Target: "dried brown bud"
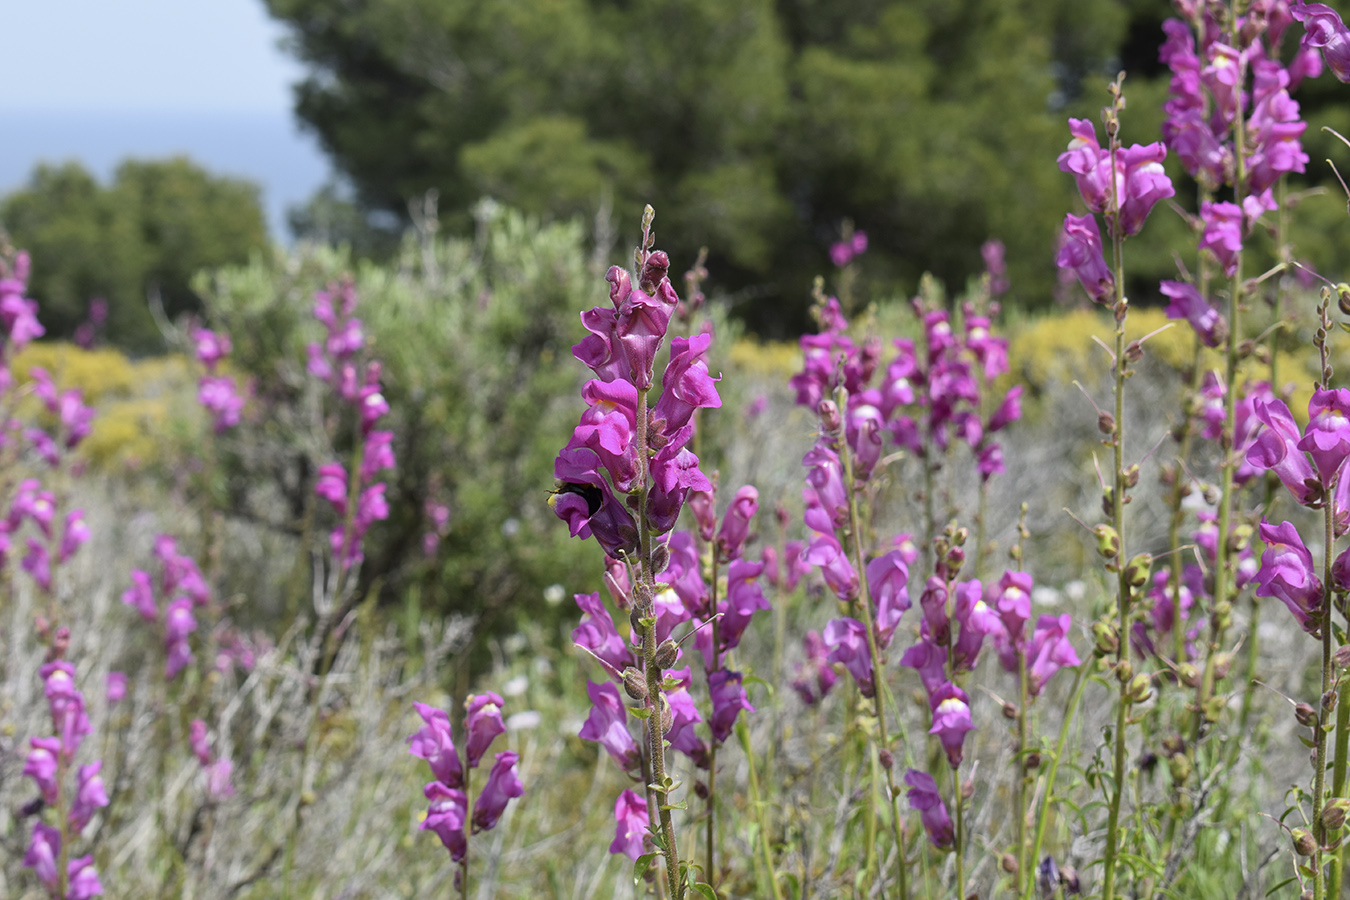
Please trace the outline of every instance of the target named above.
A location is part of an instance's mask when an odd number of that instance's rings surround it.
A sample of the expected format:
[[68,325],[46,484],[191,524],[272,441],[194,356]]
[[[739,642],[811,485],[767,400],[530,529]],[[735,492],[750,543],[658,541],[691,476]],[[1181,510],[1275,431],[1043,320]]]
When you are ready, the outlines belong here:
[[1101,433],[1109,435],[1114,433],[1115,429],[1115,419],[1111,414],[1104,412],[1100,412],[1098,418],[1098,428]]
[[1344,315],[1350,316],[1350,286],[1345,283],[1340,283],[1336,285],[1338,307]]
[[695,781],[693,789],[696,796],[702,800],[706,800],[709,795],[708,786],[702,781]]
[[1324,712],[1328,713],[1334,710],[1338,699],[1337,691],[1332,689],[1323,694],[1321,698],[1321,706]]
[[1014,704],[1010,702],[1004,702],[1002,708],[1002,713],[1005,719],[1013,720],[1017,718],[1018,714],[1018,707]]
[[1000,866],[1004,872],[1011,874],[1016,875],[1019,869],[1018,863],[1016,857],[1011,853],[1005,852],[1000,859]]
[[886,748],[881,748],[878,754],[880,765],[887,771],[892,770],[894,765],[894,757],[891,751]]
[[622,676],[624,688],[629,697],[635,700],[645,700],[648,696],[648,689],[645,677],[636,667],[628,667],[623,671]]
[[1125,357],[1128,363],[1135,363],[1142,359],[1144,354],[1142,345],[1140,341],[1136,340],[1129,343],[1125,350]]
[[1162,746],[1165,755],[1172,756],[1186,751],[1186,740],[1180,735],[1175,733],[1163,739]]
[[678,644],[672,639],[668,638],[656,647],[655,656],[655,661],[658,667],[662,669],[667,669],[674,665],[676,661],[678,653]]
[[963,800],[968,801],[973,797],[975,789],[974,778],[968,778],[962,782],[962,796]]
[[1038,751],[1034,751],[1026,755],[1024,764],[1024,768],[1029,771],[1038,769],[1041,765],[1043,760],[1041,755]]
[[657,543],[653,548],[651,554],[651,560],[652,572],[656,573],[660,573],[665,571],[669,564],[670,558],[670,551],[667,544],[663,543]]
[[1214,675],[1217,680],[1222,680],[1227,677],[1231,670],[1233,663],[1233,657],[1231,653],[1225,652],[1214,655]]

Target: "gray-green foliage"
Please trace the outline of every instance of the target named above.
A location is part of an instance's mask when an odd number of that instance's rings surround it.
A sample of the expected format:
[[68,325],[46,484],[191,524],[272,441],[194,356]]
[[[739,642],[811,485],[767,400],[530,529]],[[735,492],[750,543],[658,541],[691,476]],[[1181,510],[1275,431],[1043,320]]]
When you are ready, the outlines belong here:
[[95,297],[104,297],[109,303],[108,338],[121,346],[142,352],[162,345],[147,303],[147,289],[155,289],[169,316],[199,308],[188,282],[202,268],[245,262],[251,253],[266,248],[267,233],[256,184],[211,174],[183,156],[159,161],[127,160],[119,166],[110,185],[103,186],[77,162],[37,166],[26,186],[0,200],[0,222],[15,247],[29,251],[33,262],[29,294],[41,303],[43,322],[50,335],[69,336]]
[[[489,622],[513,625],[519,615],[538,615],[544,588],[557,582],[571,587],[593,583],[601,561],[593,542],[575,541],[546,506],[555,452],[566,443],[581,408],[578,391],[583,370],[569,349],[584,334],[577,313],[605,299],[603,278],[588,269],[578,224],[546,224],[489,206],[481,207],[475,238],[405,243],[400,260],[387,265],[353,261],[347,252],[304,245],[289,255],[222,270],[198,282],[214,322],[234,339],[232,363],[252,375],[257,393],[253,407],[264,420],[258,446],[231,446],[233,473],[226,491],[236,509],[299,530],[312,503],[314,468],[327,461],[349,459],[349,446],[330,447],[313,437],[319,417],[336,414],[304,375],[305,344],[322,337],[310,311],[314,291],[347,276],[356,284],[370,354],[382,362],[384,391],[392,412],[380,425],[394,431],[398,467],[388,486],[392,518],[373,528],[367,541],[364,582],[381,581],[390,597],[402,597],[404,588],[419,582],[423,605],[483,614]],[[422,555],[426,500],[446,503],[452,512],[449,533],[432,560]]]

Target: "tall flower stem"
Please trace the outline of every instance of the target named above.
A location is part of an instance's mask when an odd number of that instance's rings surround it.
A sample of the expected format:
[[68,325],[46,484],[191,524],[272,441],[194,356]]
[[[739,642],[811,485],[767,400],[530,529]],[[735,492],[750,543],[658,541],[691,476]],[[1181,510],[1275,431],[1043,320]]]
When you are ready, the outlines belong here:
[[774,900],[783,900],[777,879],[769,842],[767,823],[764,813],[765,804],[761,797],[754,752],[748,726],[744,716],[737,718],[735,729],[747,760],[751,803],[754,810],[759,834],[759,842],[762,859],[771,887]]
[[[1130,641],[1131,587],[1127,580],[1125,563],[1124,497],[1127,487],[1124,466],[1124,387],[1127,365],[1125,331],[1128,303],[1124,295],[1123,270],[1123,233],[1117,216],[1109,216],[1113,245],[1115,341],[1114,372],[1114,425],[1112,439],[1114,458],[1112,500],[1112,525],[1120,541],[1115,558],[1117,574],[1118,636],[1115,665],[1118,672],[1130,663]],[[1103,900],[1114,900],[1119,836],[1117,831],[1125,776],[1126,750],[1126,731],[1130,701],[1128,678],[1120,681],[1114,732],[1113,773],[1104,853]],[[1110,151],[1112,172],[1117,171],[1118,142],[1111,132]],[[1112,183],[1112,210],[1120,210],[1114,177]]]
[[649,713],[647,727],[654,788],[658,796],[658,813],[666,863],[666,881],[672,900],[683,900],[685,884],[680,872],[676,836],[671,815],[669,794],[671,782],[666,772],[664,748],[662,672],[656,661],[656,625],[650,599],[654,595],[655,579],[652,562],[653,540],[647,518],[649,483],[648,416],[648,388],[638,390],[639,397],[636,412],[636,441],[639,470],[638,485],[639,584],[635,594],[643,599],[644,607],[641,622],[644,668],[648,690]]
[[[1089,682],[1088,673],[1088,664],[1083,664],[1078,668],[1071,699],[1066,708],[1057,741],[1055,752],[1045,779],[1041,807],[1038,813],[1034,839],[1031,850],[1031,860],[1039,859],[1042,849],[1060,763],[1065,753],[1070,726],[1075,719],[1077,710],[1086,686]],[[1036,900],[1035,879],[1028,878],[1025,882],[1022,895],[1023,900]]]
[[[884,677],[885,672],[879,653],[864,560],[862,522],[853,471],[852,455],[846,439],[840,438],[839,444],[845,484],[848,492],[849,506],[851,549],[859,583],[859,604],[865,628],[872,667],[879,750],[890,757],[889,740],[887,732],[885,703],[886,683]],[[898,793],[894,780],[894,764],[891,756],[891,764],[882,766],[885,770],[886,787],[892,808],[891,823],[899,861],[901,897],[906,897],[905,858],[898,805]],[[840,388],[837,400],[840,410],[847,410],[847,397],[844,389]],[[877,790],[874,767],[873,793]]]
[[[715,737],[709,743],[708,760],[709,764],[706,833],[706,877],[712,886],[715,870],[716,773],[716,757],[719,744]],[[710,589],[710,608],[712,612],[711,637],[712,656],[709,677],[718,670],[720,665],[719,636],[719,620],[717,616],[719,552],[715,541],[712,547]]]
[[[467,833],[468,829],[466,825],[466,832],[465,853],[459,864],[459,884],[461,900],[468,900],[468,848]],[[466,818],[472,817],[471,769],[465,766],[463,770],[463,789],[465,796],[465,810]]]
[[1017,893],[1020,897],[1028,881],[1026,785],[1028,776],[1027,762],[1028,748],[1027,717],[1027,706],[1029,698],[1027,662],[1024,649],[1018,653],[1019,677],[1019,701],[1017,717],[1017,761],[1015,784],[1015,798],[1017,853],[1017,873],[1015,877]]
[[1326,897],[1325,856],[1321,849],[1327,842],[1328,835],[1321,819],[1325,803],[1327,756],[1326,740],[1327,732],[1323,725],[1328,710],[1325,703],[1331,689],[1332,677],[1332,608],[1333,604],[1332,565],[1334,550],[1334,504],[1328,501],[1324,508],[1324,535],[1323,594],[1321,601],[1320,624],[1322,646],[1321,689],[1316,721],[1312,822],[1317,849],[1313,871],[1313,900],[1322,900]]

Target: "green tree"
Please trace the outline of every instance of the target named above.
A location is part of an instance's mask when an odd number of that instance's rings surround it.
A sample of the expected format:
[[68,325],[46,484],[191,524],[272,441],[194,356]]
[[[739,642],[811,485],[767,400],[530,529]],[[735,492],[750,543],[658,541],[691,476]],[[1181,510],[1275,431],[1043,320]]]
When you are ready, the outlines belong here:
[[1117,0],[702,0],[374,0],[338,5],[319,0],[267,0],[270,11],[292,27],[292,47],[312,72],[297,91],[297,111],[355,187],[362,205],[406,216],[406,199],[436,188],[447,227],[467,229],[471,204],[485,192],[528,210],[561,217],[593,211],[609,196],[627,232],[645,201],[656,205],[677,268],[707,243],[717,281],[757,299],[743,307],[760,330],[789,332],[802,325],[811,278],[829,268],[827,249],[847,217],[873,236],[865,273],[881,289],[908,286],[926,269],[955,284],[979,269],[979,244],[993,234],[1008,243],[1012,275],[1024,301],[1049,296],[1054,235],[1073,199],[1072,183],[1055,169],[1069,111],[1093,116],[1129,20],[1126,4]]
[[50,335],[67,336],[85,316],[90,299],[101,296],[109,302],[108,338],[129,349],[146,350],[159,346],[158,334],[147,304],[147,291],[156,290],[169,316],[200,310],[200,302],[188,284],[197,270],[246,261],[251,253],[267,247],[267,233],[257,187],[249,182],[210,174],[184,157],[158,161],[128,160],[120,165],[110,186],[104,187],[77,163],[37,166],[26,187],[0,200],[0,221],[15,245],[28,250],[34,259],[30,294],[43,304],[43,320]]

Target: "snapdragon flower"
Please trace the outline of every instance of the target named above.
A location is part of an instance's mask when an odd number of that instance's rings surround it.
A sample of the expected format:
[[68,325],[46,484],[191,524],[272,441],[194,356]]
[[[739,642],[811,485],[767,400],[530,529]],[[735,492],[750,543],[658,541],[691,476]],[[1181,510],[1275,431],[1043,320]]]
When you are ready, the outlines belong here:
[[912,808],[919,811],[922,824],[934,847],[945,850],[955,844],[955,831],[944,801],[932,776],[919,770],[911,769],[905,775],[904,782],[908,787],[907,798]]

